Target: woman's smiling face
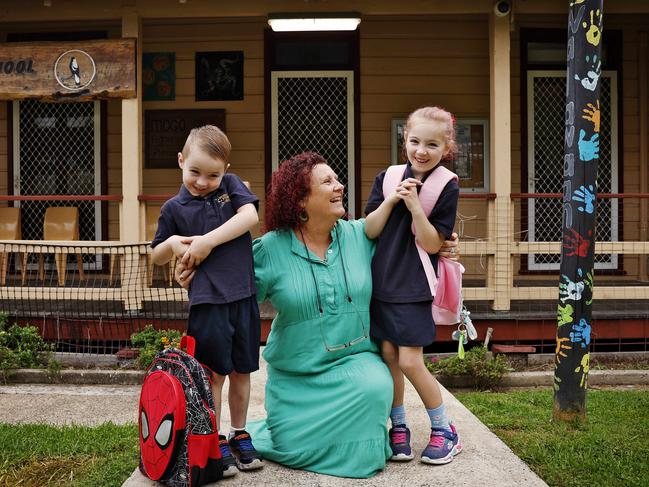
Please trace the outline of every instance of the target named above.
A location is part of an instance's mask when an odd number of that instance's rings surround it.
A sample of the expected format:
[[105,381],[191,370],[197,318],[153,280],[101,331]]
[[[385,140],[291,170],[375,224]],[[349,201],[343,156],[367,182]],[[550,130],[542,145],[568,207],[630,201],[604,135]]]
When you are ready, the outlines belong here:
[[343,203],[344,186],[340,183],[336,174],[328,164],[318,164],[313,167],[311,175],[310,193],[304,202],[304,209],[309,217],[317,219],[320,218],[336,220],[344,216],[346,212]]

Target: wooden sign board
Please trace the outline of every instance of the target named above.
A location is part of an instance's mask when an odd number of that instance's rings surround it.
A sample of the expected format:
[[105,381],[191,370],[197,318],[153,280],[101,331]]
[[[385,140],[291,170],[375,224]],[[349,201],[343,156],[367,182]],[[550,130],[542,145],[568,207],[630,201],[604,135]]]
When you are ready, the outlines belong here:
[[181,152],[187,137],[192,128],[207,125],[215,125],[225,132],[225,109],[174,109],[170,110],[145,110],[145,168],[178,168],[177,153]]
[[113,98],[134,98],[136,94],[136,39],[107,39],[75,42],[0,43],[0,99],[8,100],[35,99],[51,101],[72,101]]

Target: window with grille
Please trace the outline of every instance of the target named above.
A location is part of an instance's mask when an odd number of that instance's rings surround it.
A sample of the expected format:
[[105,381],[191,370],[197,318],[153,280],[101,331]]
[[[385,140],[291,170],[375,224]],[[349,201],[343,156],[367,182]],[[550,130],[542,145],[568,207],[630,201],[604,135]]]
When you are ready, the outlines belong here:
[[[563,169],[565,122],[565,71],[527,71],[528,127],[528,193],[563,193]],[[600,103],[601,117],[597,191],[601,193],[618,193],[617,124],[617,80],[615,71],[603,71],[600,80]],[[538,198],[529,200],[528,209],[528,241],[561,241],[562,199]],[[596,226],[596,241],[616,241],[618,237],[618,201],[614,199],[598,199]],[[529,254],[527,267],[531,270],[559,270],[560,254]],[[596,269],[617,269],[617,254],[596,254],[595,259]]]
[[[46,103],[32,100],[13,103],[14,137],[14,195],[93,195],[101,193],[100,168],[100,102]],[[101,240],[101,203],[93,201],[17,201],[21,208],[22,237],[26,240],[41,240],[43,236],[43,221],[46,208],[52,206],[77,206],[79,210],[79,231],[81,240]],[[102,261],[91,256],[84,256],[86,269],[99,269]]]
[[275,71],[271,73],[272,169],[276,169],[280,162],[300,152],[313,151],[320,153],[327,161],[345,186],[345,206],[353,218],[354,214],[354,148],[353,71]]

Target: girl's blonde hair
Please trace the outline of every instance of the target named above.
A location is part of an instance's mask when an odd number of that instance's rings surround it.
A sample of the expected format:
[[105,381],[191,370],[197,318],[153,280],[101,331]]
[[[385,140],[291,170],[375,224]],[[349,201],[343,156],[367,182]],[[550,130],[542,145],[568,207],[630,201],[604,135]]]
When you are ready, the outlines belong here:
[[434,106],[432,107],[428,106],[417,109],[410,114],[407,119],[405,129],[406,135],[409,130],[414,119],[419,119],[430,120],[442,123],[446,125],[445,136],[445,142],[447,146],[447,153],[444,155],[443,160],[453,160],[457,154],[458,150],[456,139],[456,121],[454,116],[449,112],[439,107]]

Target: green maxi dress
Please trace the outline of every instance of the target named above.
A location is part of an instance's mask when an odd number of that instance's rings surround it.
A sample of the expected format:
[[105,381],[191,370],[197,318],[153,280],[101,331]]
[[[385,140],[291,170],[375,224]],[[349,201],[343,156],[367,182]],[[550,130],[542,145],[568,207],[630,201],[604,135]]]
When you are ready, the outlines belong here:
[[[364,234],[364,220],[350,221],[339,220],[332,234],[332,241],[324,261],[307,250],[291,231],[273,231],[254,241],[253,248],[258,300],[270,299],[277,312],[263,355],[268,364],[265,404],[267,419],[248,424],[255,446],[265,458],[294,468],[343,477],[368,478],[382,470],[391,454],[386,425],[392,401],[393,386],[389,371],[379,355],[377,346],[369,338],[369,306],[372,292],[371,263],[374,247]],[[332,351],[327,350],[356,340],[365,334],[368,338],[346,348]],[[319,311],[318,294],[323,310],[322,317]],[[345,279],[352,301],[348,301]]]

